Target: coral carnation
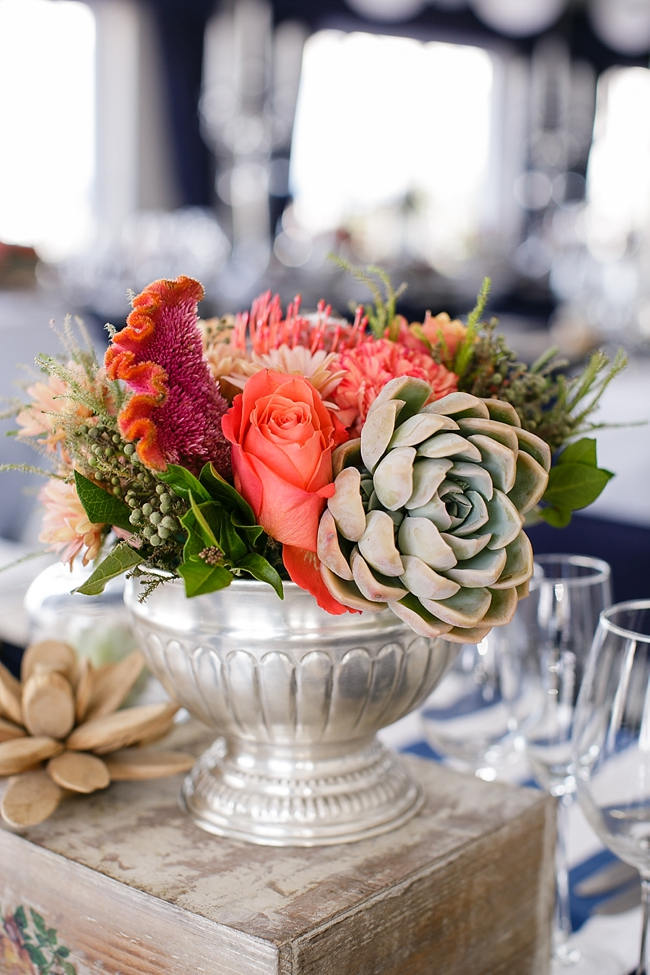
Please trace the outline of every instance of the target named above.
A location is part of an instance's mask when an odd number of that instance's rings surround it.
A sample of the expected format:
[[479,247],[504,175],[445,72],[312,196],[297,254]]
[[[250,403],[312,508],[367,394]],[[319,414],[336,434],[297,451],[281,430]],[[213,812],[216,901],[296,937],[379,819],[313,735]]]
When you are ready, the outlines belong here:
[[431,400],[437,399],[457,389],[457,378],[455,374],[434,360],[431,356],[387,339],[368,339],[355,348],[343,352],[340,357],[340,366],[346,373],[334,391],[332,398],[339,409],[339,418],[353,435],[358,435],[372,403],[386,383],[394,378],[406,375],[426,380],[433,390]]

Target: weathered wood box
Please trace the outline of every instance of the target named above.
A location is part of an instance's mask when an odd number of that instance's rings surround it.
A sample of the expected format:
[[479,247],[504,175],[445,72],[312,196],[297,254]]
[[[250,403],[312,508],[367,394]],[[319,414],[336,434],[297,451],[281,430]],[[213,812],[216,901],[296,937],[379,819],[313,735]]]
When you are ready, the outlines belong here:
[[[227,841],[201,832],[178,808],[179,778],[143,783],[120,783],[97,795],[67,800],[48,822],[21,835],[0,829],[0,972],[4,975],[27,972],[127,975],[443,975],[545,975],[549,966],[553,881],[554,817],[552,803],[539,792],[477,781],[421,759],[406,759],[427,794],[423,811],[398,831],[360,843],[313,849],[276,849]],[[52,969],[29,961],[31,956],[57,960]]]

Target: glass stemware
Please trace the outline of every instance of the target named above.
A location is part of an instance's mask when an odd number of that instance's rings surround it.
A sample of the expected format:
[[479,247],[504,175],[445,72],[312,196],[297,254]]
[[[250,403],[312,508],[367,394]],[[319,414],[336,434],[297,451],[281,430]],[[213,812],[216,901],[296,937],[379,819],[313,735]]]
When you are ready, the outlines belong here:
[[639,961],[632,975],[642,975],[650,970],[650,947],[648,939],[650,896],[650,599],[620,603],[602,612],[591,650],[575,713],[573,748],[577,797],[581,807],[595,832],[616,855],[639,871],[641,882],[643,917]]
[[479,644],[464,644],[443,680],[427,699],[419,713],[426,742],[452,766],[486,780],[519,778],[523,768],[521,750],[517,750],[518,730],[522,716],[521,712],[522,686],[520,656],[502,628],[495,628]]
[[525,698],[527,714],[521,729],[530,768],[539,785],[557,799],[556,900],[553,958],[555,971],[571,965],[573,972],[606,972],[605,960],[599,956],[597,968],[569,944],[571,926],[566,842],[568,809],[574,797],[575,781],[571,750],[571,738],[575,706],[588,653],[601,611],[611,603],[610,566],[602,560],[578,555],[542,555],[535,558],[536,569],[531,584],[529,597],[521,601],[514,619],[507,629],[524,656],[527,673]]

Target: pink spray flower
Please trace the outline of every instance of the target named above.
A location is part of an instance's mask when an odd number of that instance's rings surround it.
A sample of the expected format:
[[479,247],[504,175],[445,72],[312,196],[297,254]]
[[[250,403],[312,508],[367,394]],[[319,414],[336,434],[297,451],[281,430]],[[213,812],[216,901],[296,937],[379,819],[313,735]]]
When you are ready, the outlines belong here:
[[82,553],[82,563],[85,565],[97,557],[108,526],[90,522],[82,505],[74,484],[52,477],[39,493],[39,499],[44,506],[44,513],[42,527],[39,539],[51,549],[59,553],[61,561],[69,563],[71,568],[76,557]]

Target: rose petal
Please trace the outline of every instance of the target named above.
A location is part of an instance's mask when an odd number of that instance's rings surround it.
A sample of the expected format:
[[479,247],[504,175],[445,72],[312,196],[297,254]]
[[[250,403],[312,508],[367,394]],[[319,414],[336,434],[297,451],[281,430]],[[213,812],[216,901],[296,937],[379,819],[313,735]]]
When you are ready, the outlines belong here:
[[337,615],[350,611],[350,607],[343,603],[338,601],[329,586],[325,584],[325,573],[329,573],[334,579],[338,578],[325,567],[320,562],[315,553],[294,547],[284,545],[283,550],[283,562],[293,582],[313,595],[320,607],[329,613]]

